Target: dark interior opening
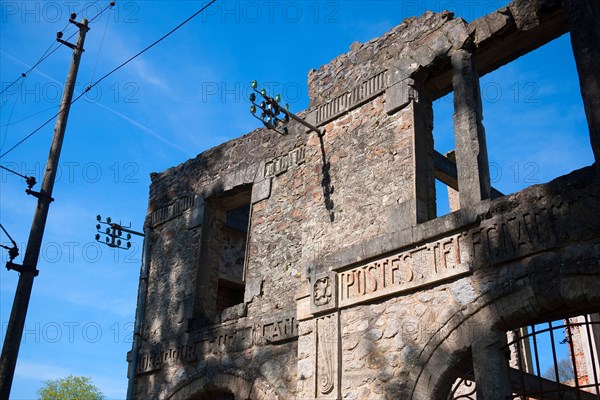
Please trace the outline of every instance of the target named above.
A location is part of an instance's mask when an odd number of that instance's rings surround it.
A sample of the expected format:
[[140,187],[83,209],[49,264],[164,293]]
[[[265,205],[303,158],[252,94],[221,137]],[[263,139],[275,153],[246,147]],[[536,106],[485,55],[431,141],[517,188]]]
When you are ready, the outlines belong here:
[[246,249],[251,209],[251,188],[244,187],[224,193],[211,201],[214,214],[212,230],[213,234],[212,241],[212,262],[218,272],[216,311],[218,312],[238,304],[243,303],[245,286],[245,271]]

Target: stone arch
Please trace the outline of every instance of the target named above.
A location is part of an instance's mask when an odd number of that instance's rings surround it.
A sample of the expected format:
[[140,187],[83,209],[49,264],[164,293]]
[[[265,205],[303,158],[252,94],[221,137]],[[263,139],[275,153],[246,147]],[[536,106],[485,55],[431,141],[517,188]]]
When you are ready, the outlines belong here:
[[203,376],[192,380],[179,386],[166,400],[189,400],[208,393],[216,391],[220,391],[228,393],[232,393],[236,400],[283,400],[284,398],[264,379],[260,377],[256,378],[253,382],[235,375],[227,374],[217,374],[219,375],[209,377]]
[[[562,254],[545,254],[518,266],[530,271],[525,277],[526,284],[511,288],[509,294],[505,291],[482,297],[465,310],[460,311],[440,330],[445,333],[439,336],[433,335],[424,348],[426,349],[419,357],[420,366],[410,373],[410,381],[405,398],[417,400],[434,399],[445,400],[449,389],[456,378],[456,368],[461,366],[475,341],[484,341],[495,334],[550,319],[597,311],[600,306],[600,293],[597,289],[600,285],[599,260],[592,258],[566,262],[563,255],[569,251]],[[546,264],[543,271],[535,271],[537,265]]]

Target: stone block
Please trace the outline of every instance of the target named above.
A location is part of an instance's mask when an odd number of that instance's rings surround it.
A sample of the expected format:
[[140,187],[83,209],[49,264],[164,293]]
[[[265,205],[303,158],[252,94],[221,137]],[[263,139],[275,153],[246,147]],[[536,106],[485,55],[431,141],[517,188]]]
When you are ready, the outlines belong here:
[[262,293],[263,281],[263,277],[257,276],[259,277],[247,278],[246,282],[244,294],[244,302],[247,303],[251,302],[255,296],[260,296]]
[[512,19],[507,7],[480,18],[469,24],[469,33],[473,35],[476,45],[480,45],[484,43],[489,39],[491,39],[496,35],[500,34],[503,30],[507,28]]
[[271,178],[266,178],[254,184],[252,188],[252,196],[251,201],[253,205],[258,202],[269,198],[271,194]]
[[247,307],[246,303],[242,303],[237,305],[224,309],[221,314],[221,321],[224,322],[238,319],[246,316],[247,311]]
[[393,68],[399,72],[399,76],[403,79],[405,79],[411,76],[413,72],[414,72],[419,68],[419,64],[409,55],[411,54],[407,52],[406,54],[400,54],[398,60],[394,62]]
[[410,201],[406,201],[399,204],[397,203],[392,205],[388,207],[387,212],[388,216],[387,219],[388,225],[392,231],[397,232],[412,226],[414,218],[412,216],[413,211],[414,211]]
[[413,79],[406,79],[391,86],[386,90],[385,99],[385,112],[389,115],[393,114],[401,110],[409,104],[411,99],[411,95],[412,89],[410,85],[413,83]]
[[223,177],[221,182],[220,189],[222,191],[227,191],[235,188],[236,187],[252,183],[254,182],[260,164],[251,164],[253,165],[241,166],[227,174]]
[[536,1],[526,0],[515,0],[510,3],[508,7],[515,21],[516,25],[519,30],[529,30],[539,26],[540,22],[536,11]]
[[311,296],[309,295],[301,299],[297,299],[296,303],[297,313],[297,320],[302,321],[313,318],[313,315],[311,311]]
[[460,20],[453,20],[456,22],[451,22],[446,30],[447,36],[451,42],[454,50],[463,48],[468,45],[471,40],[471,36],[469,35],[468,26],[464,21]]
[[205,204],[203,196],[197,196],[196,203],[194,207],[192,208],[187,216],[187,229],[192,229],[197,227],[203,224],[204,220],[204,210]]

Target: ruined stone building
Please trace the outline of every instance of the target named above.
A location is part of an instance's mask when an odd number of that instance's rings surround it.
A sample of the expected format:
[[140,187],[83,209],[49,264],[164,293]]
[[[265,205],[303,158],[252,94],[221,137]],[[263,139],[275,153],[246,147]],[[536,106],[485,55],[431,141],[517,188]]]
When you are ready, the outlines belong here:
[[[321,136],[292,121],[285,136],[264,127],[207,151],[179,165],[152,176],[134,345],[129,357],[131,398],[168,400],[443,399],[457,397],[456,385],[464,382],[479,399],[599,399],[597,357],[600,293],[600,8],[597,0],[515,0],[508,6],[469,23],[443,11],[408,19],[384,35],[351,49],[307,76],[311,105],[299,115],[325,132]],[[506,196],[491,187],[479,78],[570,31],[595,164]],[[550,326],[543,331],[570,340],[575,368],[583,361],[587,381],[564,383],[541,377],[536,326]],[[446,155],[434,151],[432,102],[453,91],[455,151]],[[436,217],[436,179],[452,189],[451,213]]]

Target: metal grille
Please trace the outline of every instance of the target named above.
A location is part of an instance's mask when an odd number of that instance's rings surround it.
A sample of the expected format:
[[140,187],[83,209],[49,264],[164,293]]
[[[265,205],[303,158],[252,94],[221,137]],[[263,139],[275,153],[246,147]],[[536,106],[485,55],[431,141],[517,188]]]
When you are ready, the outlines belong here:
[[467,376],[457,380],[452,387],[452,389],[448,397],[448,400],[476,400],[476,387],[472,373]]
[[[598,351],[600,347],[600,313],[533,325],[513,331],[508,334],[509,342],[505,350],[510,356],[510,376],[513,394],[508,400],[600,400],[600,361],[598,357]],[[472,370],[461,376],[454,384],[447,398],[449,400],[476,400],[476,384]]]
[[[600,371],[598,365],[598,349],[600,329],[600,320],[592,321],[592,316],[586,315],[559,321],[554,321],[528,327],[527,333],[523,334],[520,330],[514,332],[515,339],[508,344],[508,349],[516,349],[517,355],[517,363],[516,368],[511,368],[511,380],[514,394],[512,399],[583,400],[600,400],[600,388],[599,381]],[[567,357],[561,359],[558,349],[559,345],[565,345],[567,349]],[[531,365],[527,365],[526,359],[532,360]]]

